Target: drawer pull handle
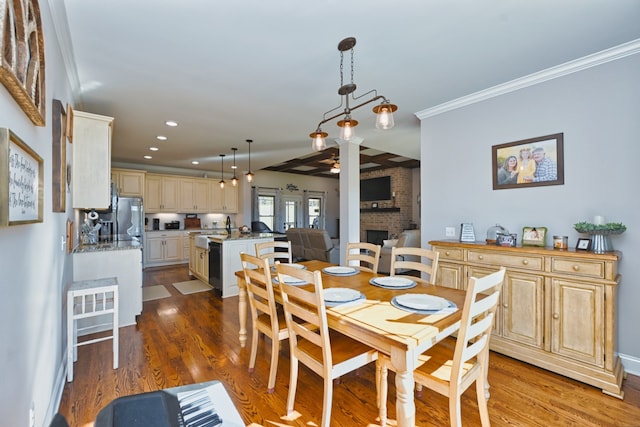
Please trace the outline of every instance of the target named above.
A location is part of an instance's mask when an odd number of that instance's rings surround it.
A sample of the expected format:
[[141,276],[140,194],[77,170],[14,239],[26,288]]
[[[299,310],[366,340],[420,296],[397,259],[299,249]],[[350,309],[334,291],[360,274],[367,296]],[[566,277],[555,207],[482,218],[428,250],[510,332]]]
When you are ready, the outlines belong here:
[[525,260],[522,261],[523,266],[524,265],[528,265],[529,263],[529,261],[525,259]]
[[447,250],[445,253],[446,256],[449,256],[450,254],[449,250],[448,252]]
[[574,271],[579,271],[580,267],[578,265],[574,265],[573,268]]
[[505,309],[508,308],[508,304],[506,303],[504,303],[503,306]]
[[479,255],[478,258],[479,260],[483,260],[484,259],[483,255]]
[[553,319],[557,320],[558,318],[559,320],[559,316],[558,313],[554,313],[553,315]]

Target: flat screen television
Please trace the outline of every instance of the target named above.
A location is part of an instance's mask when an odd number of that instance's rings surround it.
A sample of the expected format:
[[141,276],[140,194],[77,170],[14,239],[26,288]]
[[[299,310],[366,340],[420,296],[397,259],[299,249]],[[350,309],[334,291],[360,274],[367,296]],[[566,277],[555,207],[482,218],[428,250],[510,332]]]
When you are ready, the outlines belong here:
[[367,201],[390,200],[392,195],[391,190],[391,176],[382,176],[384,177],[373,178],[362,180],[360,182],[360,201]]

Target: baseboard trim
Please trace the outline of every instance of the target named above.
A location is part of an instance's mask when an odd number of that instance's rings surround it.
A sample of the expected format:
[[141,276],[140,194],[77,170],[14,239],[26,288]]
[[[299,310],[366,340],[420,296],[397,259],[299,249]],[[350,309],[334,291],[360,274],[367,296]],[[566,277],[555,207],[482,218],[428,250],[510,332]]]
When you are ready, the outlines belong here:
[[618,354],[621,360],[624,367],[625,372],[633,375],[640,376],[640,359],[635,357],[622,354]]

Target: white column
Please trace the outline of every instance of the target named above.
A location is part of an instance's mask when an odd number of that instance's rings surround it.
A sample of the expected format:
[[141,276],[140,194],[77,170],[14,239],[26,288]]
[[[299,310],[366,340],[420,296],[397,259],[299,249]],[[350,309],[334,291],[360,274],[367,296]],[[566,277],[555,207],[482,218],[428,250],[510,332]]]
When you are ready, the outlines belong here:
[[339,138],[335,140],[339,145],[340,175],[340,228],[339,232],[340,242],[340,260],[342,264],[346,257],[346,242],[360,242],[360,145],[364,139],[359,137],[354,137],[350,141],[346,141]]

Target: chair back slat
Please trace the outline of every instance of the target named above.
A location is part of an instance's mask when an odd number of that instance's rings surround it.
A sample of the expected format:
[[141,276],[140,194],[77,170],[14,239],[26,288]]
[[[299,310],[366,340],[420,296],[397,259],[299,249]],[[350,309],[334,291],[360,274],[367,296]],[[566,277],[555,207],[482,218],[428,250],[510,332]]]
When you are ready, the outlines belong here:
[[438,252],[427,249],[416,247],[392,247],[391,256],[390,276],[402,276],[402,272],[409,270],[418,271],[421,273],[420,282],[431,284],[435,284],[439,257]]
[[292,249],[290,241],[272,241],[270,242],[266,242],[256,243],[255,246],[256,256],[260,258],[264,258],[268,260],[270,265],[273,265],[277,261],[285,263],[292,263]]
[[[348,242],[346,248],[346,265],[352,265],[363,271],[377,273],[380,259],[381,246],[365,242]],[[357,264],[353,264],[354,261]]]

